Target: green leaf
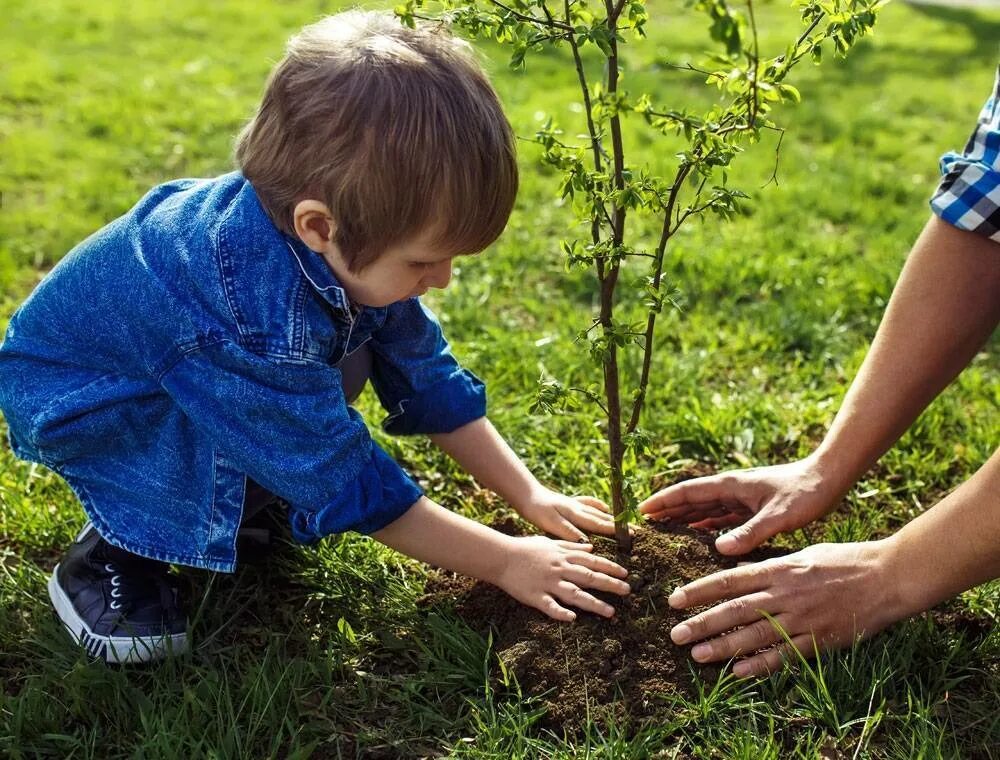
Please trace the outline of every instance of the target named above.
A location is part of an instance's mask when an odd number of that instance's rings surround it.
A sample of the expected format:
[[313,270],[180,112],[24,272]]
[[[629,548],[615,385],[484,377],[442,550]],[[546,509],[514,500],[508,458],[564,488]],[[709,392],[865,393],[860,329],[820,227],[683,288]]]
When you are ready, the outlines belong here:
[[588,36],[591,41],[598,46],[607,57],[611,57],[614,53],[611,43],[611,34],[609,29],[603,26],[598,26],[591,29]]
[[357,643],[357,638],[350,623],[345,618],[341,617],[337,623],[337,629],[343,640],[353,645]]
[[801,103],[801,95],[798,89],[792,85],[788,84],[779,84],[777,88],[782,97],[787,97],[797,103]]

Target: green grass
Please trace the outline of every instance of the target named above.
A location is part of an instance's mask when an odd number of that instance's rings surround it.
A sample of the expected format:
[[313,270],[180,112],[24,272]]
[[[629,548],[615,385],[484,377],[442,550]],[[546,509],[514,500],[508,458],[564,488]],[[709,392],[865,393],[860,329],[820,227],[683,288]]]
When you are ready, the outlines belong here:
[[[84,518],[66,485],[44,469],[17,461],[0,447],[0,753],[12,757],[378,757],[444,755],[459,757],[989,757],[1000,744],[998,584],[966,593],[954,606],[983,620],[984,636],[926,617],[901,624],[872,642],[766,681],[701,683],[697,699],[675,699],[664,722],[629,740],[614,726],[592,725],[585,740],[572,742],[532,729],[538,710],[511,687],[497,692],[487,683],[488,645],[456,622],[418,609],[425,569],[362,537],[346,536],[311,549],[287,546],[266,569],[247,568],[234,576],[184,575],[195,604],[193,654],[156,668],[126,670],[90,664],[70,646],[48,608],[44,578]],[[745,213],[729,224],[692,225],[668,256],[668,274],[681,290],[685,309],[663,318],[645,426],[656,443],[643,477],[676,470],[692,458],[720,468],[782,461],[809,451],[830,421],[869,343],[908,247],[925,221],[939,154],[962,145],[993,79],[1000,36],[1000,13],[894,5],[885,10],[876,34],[845,59],[804,66],[795,77],[805,102],[778,114],[789,131],[782,145],[778,186],[763,187],[774,166],[774,144],[765,142],[740,158],[736,178],[754,196]],[[334,3],[33,3],[17,0],[4,6],[0,43],[0,327],[38,279],[77,241],[129,208],[151,184],[178,176],[206,176],[229,170],[232,137],[254,107],[267,72],[293,30],[336,8]],[[533,146],[522,144],[523,189],[509,228],[489,253],[463,262],[453,287],[432,299],[462,360],[489,383],[492,418],[536,473],[565,490],[604,493],[601,437],[590,416],[539,418],[526,413],[540,375],[588,383],[595,374],[573,337],[592,313],[593,287],[581,273],[565,274],[558,246],[571,214],[555,197],[556,177],[535,164]],[[1000,348],[996,339],[853,492],[837,515],[788,541],[866,539],[892,532],[975,471],[998,443]],[[696,77],[662,67],[704,47],[704,25],[678,4],[656,2],[650,42],[627,57],[629,87],[681,105],[704,96]],[[536,56],[522,74],[506,70],[502,51],[483,49],[517,133],[528,137],[550,115],[575,130],[574,83],[563,55]],[[437,500],[468,515],[486,516],[470,482],[421,440],[387,441]],[[790,37],[796,25],[791,9],[775,2],[758,11],[765,44]],[[630,145],[655,167],[668,167],[672,151],[629,132]],[[361,404],[372,421],[380,417],[370,396]]]

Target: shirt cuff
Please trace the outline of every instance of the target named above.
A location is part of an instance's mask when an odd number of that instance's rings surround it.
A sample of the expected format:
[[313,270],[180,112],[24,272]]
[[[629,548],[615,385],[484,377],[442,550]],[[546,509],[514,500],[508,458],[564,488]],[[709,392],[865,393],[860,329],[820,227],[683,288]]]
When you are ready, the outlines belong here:
[[988,164],[971,160],[960,154],[950,153],[941,158],[941,170],[944,175],[930,202],[932,211],[943,220],[960,229],[970,231],[1000,242],[1000,171]]
[[293,536],[299,542],[312,543],[326,536],[351,530],[366,534],[374,533],[393,522],[408,510],[423,494],[422,489],[410,479],[397,463],[378,446],[372,443],[372,458],[358,477],[331,503],[319,510],[310,510],[290,505],[289,519]]
[[470,371],[464,369],[443,380],[435,383],[411,397],[401,400],[394,411],[382,421],[385,432],[399,435],[448,433],[486,415],[486,396],[484,383]]

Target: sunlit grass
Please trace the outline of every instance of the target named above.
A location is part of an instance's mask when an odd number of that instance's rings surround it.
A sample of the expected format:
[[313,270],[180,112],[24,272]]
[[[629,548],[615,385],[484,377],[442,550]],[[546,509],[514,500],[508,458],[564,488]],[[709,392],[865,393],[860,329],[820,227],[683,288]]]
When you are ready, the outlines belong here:
[[[462,757],[817,757],[990,757],[999,743],[997,584],[967,594],[955,607],[978,614],[980,634],[926,618],[899,626],[868,644],[762,683],[701,683],[697,699],[669,703],[664,722],[630,738],[617,726],[596,725],[575,742],[537,730],[537,706],[487,682],[488,644],[451,619],[419,610],[424,568],[354,535],[313,549],[285,546],[265,569],[249,568],[232,577],[186,573],[197,641],[192,655],[153,669],[113,669],[85,662],[50,615],[45,578],[84,516],[59,478],[0,451],[0,753],[16,757],[303,757],[448,755]],[[667,274],[680,290],[684,309],[664,315],[645,425],[655,444],[642,475],[674,472],[693,459],[718,469],[782,461],[809,452],[831,420],[875,329],[908,248],[925,221],[939,154],[962,145],[990,86],[998,57],[1000,13],[897,5],[886,10],[875,35],[847,58],[798,71],[803,104],[777,113],[787,130],[774,186],[775,144],[763,143],[741,158],[733,178],[754,197],[731,224],[693,225],[668,253]],[[0,327],[42,274],[79,240],[128,209],[151,184],[178,176],[207,176],[230,170],[231,139],[253,106],[287,35],[337,4],[19,2],[4,6],[0,42]],[[593,312],[594,288],[582,273],[565,273],[558,245],[572,218],[556,197],[556,177],[534,164],[534,147],[522,143],[522,193],[507,232],[489,252],[462,262],[453,288],[431,298],[461,359],[489,384],[491,416],[536,473],[565,491],[604,493],[603,441],[594,415],[540,418],[527,414],[539,376],[594,382],[596,372],[574,337]],[[941,396],[826,523],[784,539],[797,547],[810,540],[862,540],[894,531],[976,470],[997,446],[1000,370],[995,338],[960,380]],[[628,57],[627,86],[682,105],[705,95],[696,77],[663,67],[701,49],[704,26],[678,3],[654,2],[650,41]],[[550,115],[571,131],[580,115],[568,107],[576,86],[564,57],[529,58],[525,72],[509,72],[497,50],[483,49],[516,131],[527,138]],[[470,515],[484,516],[499,505],[478,497],[470,482],[422,440],[383,440],[438,500]],[[765,46],[795,28],[794,10],[772,2],[758,10]],[[673,151],[643,137],[637,123],[626,135],[633,160],[669,167]],[[370,395],[361,407],[373,423],[382,417]]]

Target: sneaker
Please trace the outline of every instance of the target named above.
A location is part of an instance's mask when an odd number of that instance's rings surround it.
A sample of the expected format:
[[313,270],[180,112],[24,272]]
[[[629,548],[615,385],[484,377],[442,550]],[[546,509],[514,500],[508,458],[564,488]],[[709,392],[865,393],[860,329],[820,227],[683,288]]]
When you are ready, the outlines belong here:
[[176,590],[169,577],[169,565],[132,554],[104,541],[89,521],[54,571],[48,583],[49,595],[58,616],[71,635],[94,657],[109,663],[145,663],[182,653],[187,649],[186,619],[178,604]]

